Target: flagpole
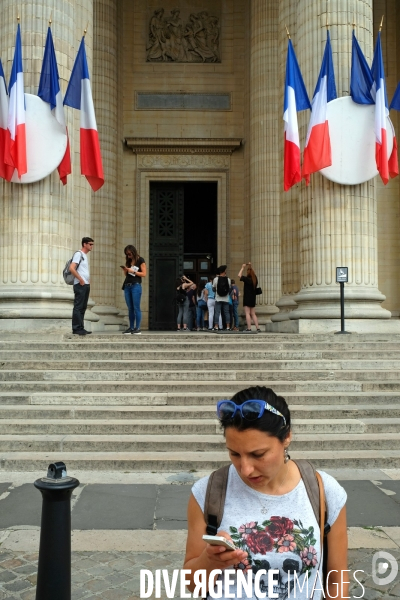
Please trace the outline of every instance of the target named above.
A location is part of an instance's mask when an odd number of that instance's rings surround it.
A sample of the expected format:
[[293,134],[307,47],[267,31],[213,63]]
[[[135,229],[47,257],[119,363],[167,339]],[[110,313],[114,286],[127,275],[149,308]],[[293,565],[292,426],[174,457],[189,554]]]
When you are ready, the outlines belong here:
[[355,15],[353,12],[353,24],[352,22],[353,31],[354,31],[356,27]]
[[49,27],[51,27],[52,23],[52,13],[51,11],[50,17],[48,23]]
[[89,22],[88,22],[85,29],[84,30],[83,35],[85,38],[88,28]]
[[383,24],[384,19],[384,15],[383,14],[381,21],[379,29],[379,32],[381,32]]
[[285,25],[286,31],[288,39],[290,40],[291,38],[288,28],[286,25],[285,23]]

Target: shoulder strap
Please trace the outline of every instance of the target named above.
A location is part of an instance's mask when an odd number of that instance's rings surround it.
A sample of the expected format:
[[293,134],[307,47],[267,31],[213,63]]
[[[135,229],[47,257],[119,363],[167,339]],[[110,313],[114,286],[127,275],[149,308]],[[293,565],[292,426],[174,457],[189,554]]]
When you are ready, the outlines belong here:
[[226,493],[230,464],[222,467],[212,473],[211,474],[208,483],[205,500],[204,515],[206,522],[206,531],[208,535],[216,535],[223,516]]
[[294,460],[293,461],[297,466],[300,472],[302,478],[311,504],[317,521],[319,524],[320,520],[320,486],[317,484],[319,483],[316,476],[316,472],[314,466],[308,461],[304,459]]

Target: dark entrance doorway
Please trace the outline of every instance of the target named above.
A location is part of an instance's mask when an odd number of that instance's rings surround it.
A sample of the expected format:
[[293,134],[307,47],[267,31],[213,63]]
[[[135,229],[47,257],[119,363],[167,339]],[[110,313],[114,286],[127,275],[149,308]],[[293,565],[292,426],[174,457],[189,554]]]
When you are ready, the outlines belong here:
[[153,330],[172,330],[176,328],[175,279],[185,273],[195,284],[213,274],[217,263],[217,182],[155,182],[150,184],[150,248],[149,281],[149,327]]

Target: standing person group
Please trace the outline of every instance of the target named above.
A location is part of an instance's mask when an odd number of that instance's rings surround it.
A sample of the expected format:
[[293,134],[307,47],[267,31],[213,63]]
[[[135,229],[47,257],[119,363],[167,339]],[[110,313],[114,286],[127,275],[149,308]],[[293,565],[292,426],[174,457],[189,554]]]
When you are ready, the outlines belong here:
[[142,293],[142,278],[146,276],[147,270],[144,258],[140,256],[136,248],[132,245],[127,245],[124,250],[125,258],[125,265],[121,265],[125,278],[122,288],[124,293],[129,315],[129,326],[124,333],[138,335],[142,334],[140,328],[142,315],[140,305]]
[[70,265],[69,270],[74,276],[74,304],[72,316],[72,333],[79,335],[87,335],[92,333],[84,329],[84,316],[87,308],[90,291],[90,273],[87,255],[93,248],[94,242],[92,238],[88,237],[84,237],[81,242],[82,246],[80,251],[75,252]]
[[[250,262],[246,264],[243,264],[238,274],[239,279],[244,283],[243,305],[245,310],[245,315],[247,327],[243,332],[251,332],[251,323],[252,319],[256,327],[257,333],[261,332],[255,310],[258,280]],[[246,276],[243,276],[244,269],[247,269]]]

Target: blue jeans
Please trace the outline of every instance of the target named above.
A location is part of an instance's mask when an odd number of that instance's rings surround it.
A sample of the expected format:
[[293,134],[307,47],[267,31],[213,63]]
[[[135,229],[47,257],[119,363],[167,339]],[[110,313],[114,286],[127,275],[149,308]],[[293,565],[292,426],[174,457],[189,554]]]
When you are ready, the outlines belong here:
[[201,308],[202,305],[206,305],[206,303],[205,302],[200,300],[199,302],[198,300],[197,311],[197,328],[203,329],[205,325],[204,324],[204,316],[206,311]]
[[140,307],[140,304],[142,292],[142,284],[134,284],[132,285],[127,285],[124,290],[125,300],[128,308],[129,316],[129,325],[131,329],[135,329],[135,319],[136,321],[136,329],[140,329],[142,315]]
[[239,302],[237,302],[233,301],[233,314],[234,326],[237,328],[239,328],[239,323],[238,308]]

